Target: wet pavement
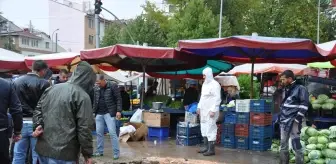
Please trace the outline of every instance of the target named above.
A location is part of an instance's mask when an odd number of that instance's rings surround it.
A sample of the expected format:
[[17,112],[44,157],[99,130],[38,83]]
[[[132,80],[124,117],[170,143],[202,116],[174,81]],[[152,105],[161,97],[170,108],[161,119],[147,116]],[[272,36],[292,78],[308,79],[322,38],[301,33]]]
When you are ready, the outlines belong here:
[[[196,153],[198,146],[176,146],[175,141],[171,139],[163,141],[157,141],[156,144],[152,141],[132,142],[120,142],[120,147],[121,155],[119,160],[112,161],[112,150],[111,143],[108,136],[106,136],[105,141],[105,146],[104,155],[105,156],[93,159],[99,164],[108,163],[136,163],[146,158],[152,157],[165,158],[170,158],[164,162],[159,162],[162,163],[203,163],[201,164],[210,163],[240,164],[277,164],[278,162],[276,155],[270,152],[258,152],[241,150],[231,149],[227,149],[220,146],[216,146],[216,155],[209,157],[204,157],[203,155]],[[94,147],[96,147],[96,140],[94,140]]]

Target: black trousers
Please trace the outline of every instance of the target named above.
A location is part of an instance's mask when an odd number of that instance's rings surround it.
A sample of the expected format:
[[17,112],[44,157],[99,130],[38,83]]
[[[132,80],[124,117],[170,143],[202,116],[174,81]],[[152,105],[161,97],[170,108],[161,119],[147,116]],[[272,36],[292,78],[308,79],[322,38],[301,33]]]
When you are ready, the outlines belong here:
[[4,131],[0,131],[0,159],[1,163],[6,164],[10,164],[9,151],[9,140],[7,131],[6,130]]

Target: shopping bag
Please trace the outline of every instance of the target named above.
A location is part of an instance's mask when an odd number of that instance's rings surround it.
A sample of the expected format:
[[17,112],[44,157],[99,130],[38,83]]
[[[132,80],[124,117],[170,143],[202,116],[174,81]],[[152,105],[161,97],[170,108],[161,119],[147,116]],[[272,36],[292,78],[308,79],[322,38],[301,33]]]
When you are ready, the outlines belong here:
[[144,110],[140,109],[137,109],[137,110],[133,115],[130,120],[131,123],[141,123],[142,121],[142,111]]

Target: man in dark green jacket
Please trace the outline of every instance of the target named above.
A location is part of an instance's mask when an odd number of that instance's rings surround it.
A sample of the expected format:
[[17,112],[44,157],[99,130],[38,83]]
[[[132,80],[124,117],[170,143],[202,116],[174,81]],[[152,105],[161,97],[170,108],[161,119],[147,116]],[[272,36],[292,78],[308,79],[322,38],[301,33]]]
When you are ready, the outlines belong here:
[[35,149],[40,157],[40,163],[44,164],[69,162],[74,163],[78,160],[80,150],[86,161],[86,163],[91,163],[91,158],[93,151],[91,128],[93,125],[93,114],[91,100],[89,94],[92,90],[95,82],[96,76],[93,70],[89,64],[85,62],[80,62],[73,73],[73,75],[68,82],[52,86],[44,92],[34,112],[33,121],[36,129],[32,135],[38,137]]

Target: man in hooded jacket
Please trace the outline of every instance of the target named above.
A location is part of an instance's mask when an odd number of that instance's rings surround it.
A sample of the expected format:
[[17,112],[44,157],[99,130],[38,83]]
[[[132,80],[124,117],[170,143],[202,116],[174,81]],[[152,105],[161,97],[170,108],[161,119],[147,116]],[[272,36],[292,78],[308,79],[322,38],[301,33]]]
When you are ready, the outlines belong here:
[[80,62],[73,73],[73,75],[68,82],[55,85],[47,89],[43,94],[34,112],[33,121],[36,129],[32,135],[38,137],[35,150],[39,155],[40,159],[40,163],[44,164],[53,163],[76,163],[79,157],[79,152],[80,150],[85,159],[87,164],[91,162],[91,158],[93,151],[91,128],[93,125],[93,114],[91,100],[89,94],[92,90],[96,80],[96,76],[90,65],[86,62]]
[[203,78],[205,79],[202,87],[201,96],[200,100],[198,104],[198,109],[197,111],[199,115],[200,113],[201,128],[201,132],[203,137],[204,143],[204,144],[198,152],[203,154],[204,156],[208,156],[215,155],[215,146],[217,131],[217,127],[216,122],[218,118],[219,114],[219,108],[221,101],[221,88],[219,84],[215,79],[214,81],[212,70],[211,68],[205,68],[203,71]]

